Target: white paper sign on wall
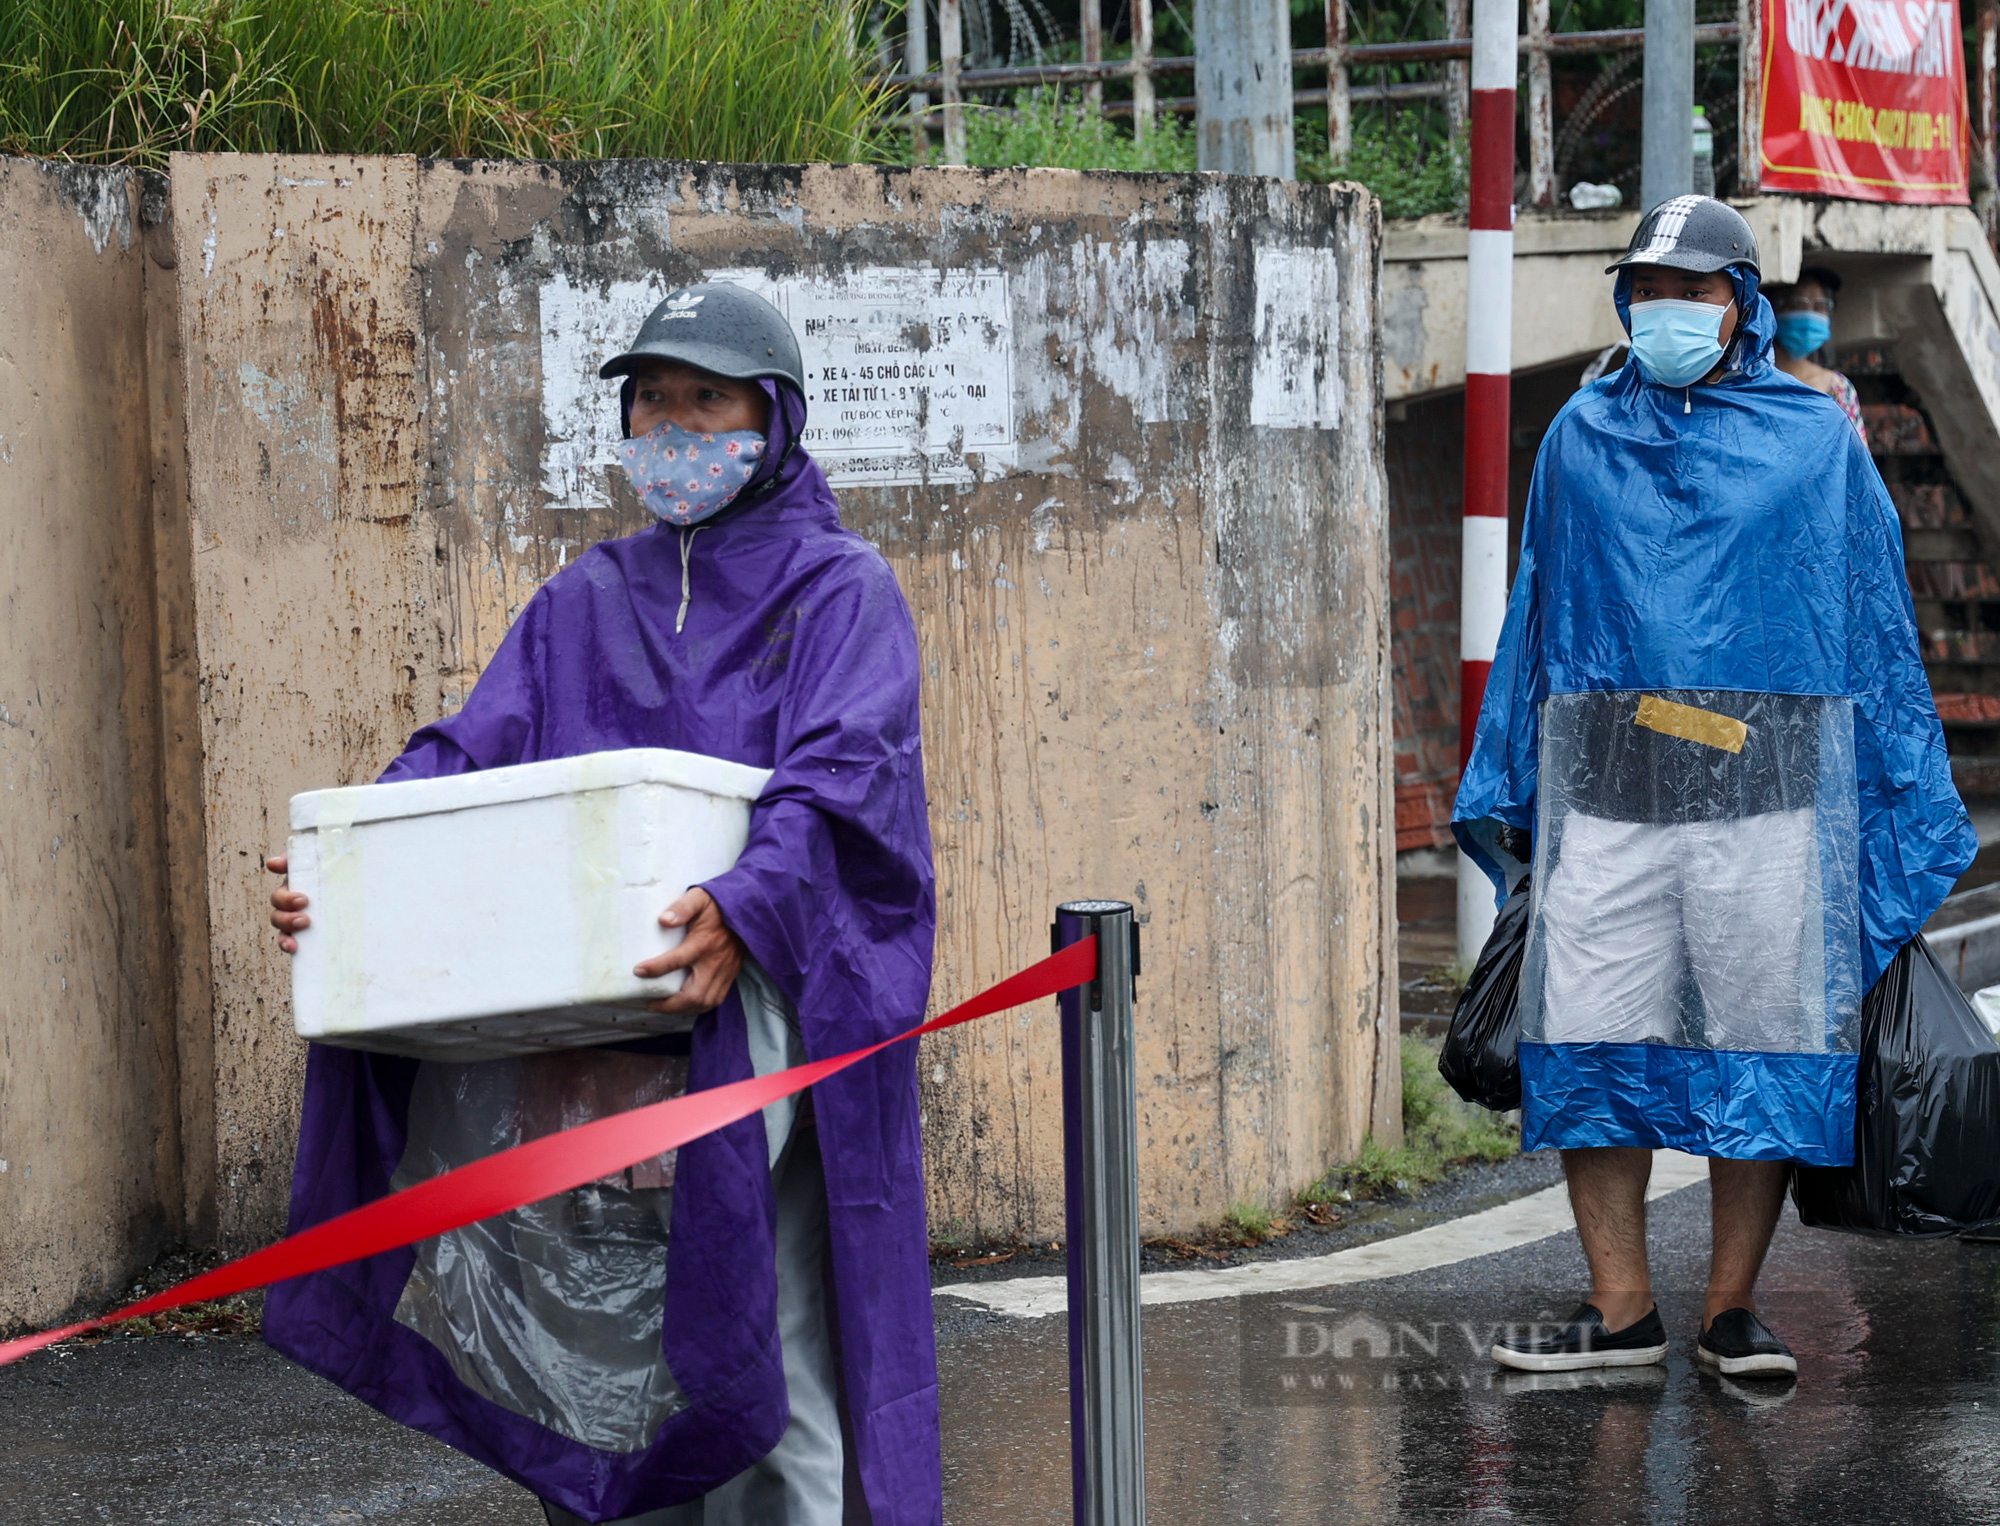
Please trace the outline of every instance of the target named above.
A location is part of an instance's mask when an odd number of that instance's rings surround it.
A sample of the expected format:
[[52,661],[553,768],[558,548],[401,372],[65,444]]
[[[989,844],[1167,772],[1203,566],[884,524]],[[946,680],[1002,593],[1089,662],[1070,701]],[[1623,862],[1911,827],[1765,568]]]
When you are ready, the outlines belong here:
[[1253,258],[1256,306],[1250,416],[1253,427],[1331,429],[1339,426],[1342,402],[1338,333],[1339,317],[1338,264],[1334,249],[1257,247]]
[[[804,443],[836,486],[966,482],[1004,472],[1015,460],[1011,321],[1006,276],[1002,271],[943,271],[927,267],[868,267],[829,277],[771,277],[756,269],[706,271],[705,277],[756,289],[784,312],[800,342],[808,389],[808,423]],[[541,287],[545,492],[557,506],[604,506],[604,471],[617,465],[618,430],[614,387],[595,376],[602,360],[622,348],[654,305],[672,289],[656,279],[576,286],[558,274]]]

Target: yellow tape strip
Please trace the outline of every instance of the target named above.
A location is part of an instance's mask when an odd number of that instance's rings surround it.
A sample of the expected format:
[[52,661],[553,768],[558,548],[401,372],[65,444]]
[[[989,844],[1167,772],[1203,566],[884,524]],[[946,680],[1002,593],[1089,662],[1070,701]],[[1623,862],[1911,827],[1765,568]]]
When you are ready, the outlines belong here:
[[1744,722],[1718,713],[1665,700],[1649,694],[1641,697],[1635,719],[1637,724],[1664,734],[1707,745],[1732,753],[1740,753],[1747,739],[1748,727]]

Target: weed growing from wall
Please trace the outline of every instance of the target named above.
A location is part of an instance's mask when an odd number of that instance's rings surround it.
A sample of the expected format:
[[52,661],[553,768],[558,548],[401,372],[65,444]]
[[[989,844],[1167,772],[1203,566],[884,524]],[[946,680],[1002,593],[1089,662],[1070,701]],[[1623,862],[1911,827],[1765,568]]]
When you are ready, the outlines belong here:
[[1401,1050],[1404,1142],[1390,1149],[1368,1138],[1356,1160],[1336,1167],[1299,1197],[1300,1203],[1335,1202],[1393,1192],[1407,1192],[1443,1178],[1451,1166],[1462,1162],[1502,1160],[1519,1153],[1520,1137],[1517,1123],[1464,1102],[1451,1092],[1437,1070],[1439,1042],[1405,1034]]

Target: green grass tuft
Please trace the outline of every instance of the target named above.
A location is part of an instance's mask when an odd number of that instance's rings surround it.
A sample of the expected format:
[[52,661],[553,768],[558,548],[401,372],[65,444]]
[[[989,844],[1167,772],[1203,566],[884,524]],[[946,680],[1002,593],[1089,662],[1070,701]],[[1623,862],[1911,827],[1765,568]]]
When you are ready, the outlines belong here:
[[395,153],[434,157],[660,157],[762,162],[882,158],[884,118],[893,104],[862,45],[863,0],[212,0],[6,0],[0,7],[0,153],[163,167],[172,151]]
[[1271,1212],[1259,1205],[1249,1202],[1238,1202],[1230,1207],[1224,1218],[1223,1228],[1241,1244],[1255,1246],[1270,1238],[1280,1223]]
[[1455,1164],[1506,1159],[1519,1152],[1519,1128],[1490,1111],[1466,1103],[1453,1094],[1437,1070],[1439,1042],[1405,1034],[1402,1049],[1404,1142],[1389,1149],[1368,1138],[1358,1158],[1333,1169],[1299,1197],[1302,1203],[1327,1203],[1414,1189],[1441,1180]]

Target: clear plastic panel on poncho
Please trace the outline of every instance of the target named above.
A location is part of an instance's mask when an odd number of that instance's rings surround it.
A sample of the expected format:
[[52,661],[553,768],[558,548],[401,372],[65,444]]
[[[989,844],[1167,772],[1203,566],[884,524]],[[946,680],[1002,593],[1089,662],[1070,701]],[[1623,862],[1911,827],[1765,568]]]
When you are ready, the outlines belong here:
[[[634,1452],[651,1444],[663,1422],[687,1403],[664,1359],[665,1286],[677,1151],[671,1151],[600,1181],[422,1243],[394,1317],[439,1348],[460,1380],[487,1399],[582,1444],[612,1452]],[[465,1064],[426,1062],[419,1068],[408,1112],[408,1141],[392,1185],[398,1189],[532,1139],[685,1093],[689,1077],[688,1057],[595,1048]],[[749,959],[735,982],[755,1075],[805,1062],[795,1009],[760,965]],[[798,1101],[788,1096],[762,1110],[772,1166],[791,1134]]]
[[1522,1039],[1544,1044],[1654,1044],[1735,1051],[1848,1054],[1857,1047],[1861,990],[1857,799],[1852,704],[1847,699],[1712,690],[1552,694],[1542,706],[1533,904],[1521,989]]
[[[462,1382],[484,1397],[574,1440],[612,1453],[641,1450],[685,1401],[663,1359],[662,1326],[674,1164],[671,1151],[606,1179],[423,1242],[394,1317],[438,1347]],[[534,1138],[685,1092],[688,1059],[585,1049],[465,1064],[426,1062],[420,1067],[410,1105],[408,1145],[392,1185],[401,1188]]]

